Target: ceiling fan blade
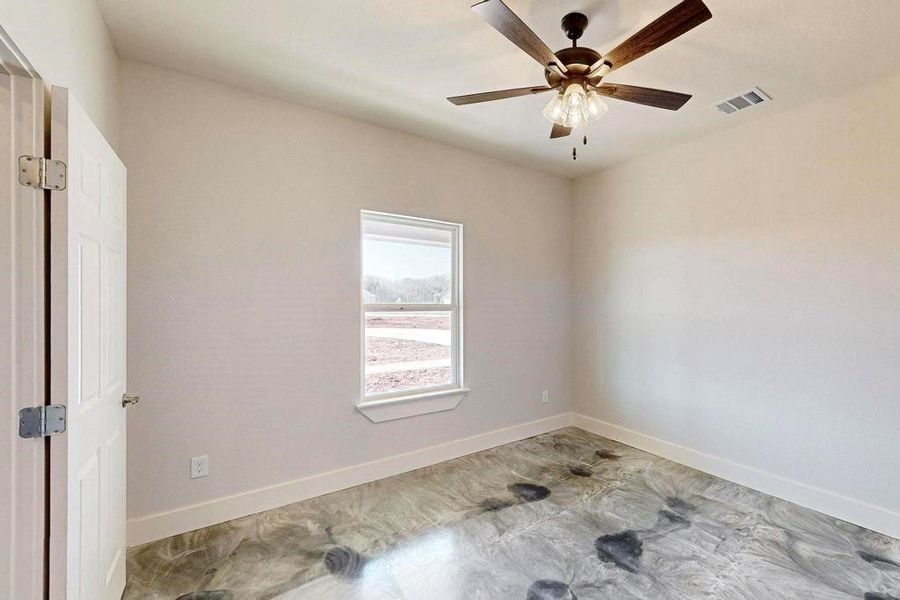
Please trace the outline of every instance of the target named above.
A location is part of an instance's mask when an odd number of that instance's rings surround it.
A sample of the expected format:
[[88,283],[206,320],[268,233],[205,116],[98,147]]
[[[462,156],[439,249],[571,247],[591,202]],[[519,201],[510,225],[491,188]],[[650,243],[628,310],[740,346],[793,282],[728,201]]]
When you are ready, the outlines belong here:
[[600,86],[593,87],[599,94],[616,99],[674,111],[680,109],[692,96],[688,94],[650,88],[610,83],[603,82]]
[[471,7],[480,17],[546,68],[550,64],[556,64],[559,70],[564,73],[568,72],[565,66],[550,49],[519,17],[500,0],[482,0]]
[[619,68],[662,46],[713,17],[711,13],[702,0],[684,0],[676,6],[636,33],[604,56],[596,65],[591,65],[592,72],[595,66],[599,68],[603,62],[609,63],[612,71]]
[[572,129],[558,124],[554,123],[550,135],[550,139],[554,139],[567,136],[571,133]]
[[529,87],[517,88],[465,95],[446,98],[452,103],[456,105],[464,105],[484,102],[535,94],[551,91],[555,89],[547,86],[540,86],[536,87]]

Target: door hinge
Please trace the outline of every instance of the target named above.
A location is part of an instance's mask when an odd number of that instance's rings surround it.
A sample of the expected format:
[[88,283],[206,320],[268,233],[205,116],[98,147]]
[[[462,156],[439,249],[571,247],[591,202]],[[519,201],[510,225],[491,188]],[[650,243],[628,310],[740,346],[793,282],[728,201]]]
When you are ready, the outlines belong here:
[[62,161],[33,156],[25,155],[18,158],[19,183],[25,186],[56,191],[66,190],[67,182],[67,164]]
[[66,428],[66,405],[49,405],[45,406],[23,408],[19,412],[19,435],[23,438],[35,438],[51,436],[64,432]]

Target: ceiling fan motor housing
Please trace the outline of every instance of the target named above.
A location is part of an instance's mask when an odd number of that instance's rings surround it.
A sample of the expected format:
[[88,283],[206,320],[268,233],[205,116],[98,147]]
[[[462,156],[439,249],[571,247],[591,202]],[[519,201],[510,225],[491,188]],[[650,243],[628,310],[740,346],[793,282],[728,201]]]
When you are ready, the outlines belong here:
[[[593,85],[598,85],[602,77],[596,76],[589,78],[583,78],[590,70],[590,66],[602,58],[601,54],[595,50],[587,47],[571,47],[564,48],[555,52],[556,57],[565,65],[568,71],[567,75],[569,81],[582,79]],[[545,79],[551,87],[559,86],[562,82],[564,78],[557,73],[549,69],[545,69]]]

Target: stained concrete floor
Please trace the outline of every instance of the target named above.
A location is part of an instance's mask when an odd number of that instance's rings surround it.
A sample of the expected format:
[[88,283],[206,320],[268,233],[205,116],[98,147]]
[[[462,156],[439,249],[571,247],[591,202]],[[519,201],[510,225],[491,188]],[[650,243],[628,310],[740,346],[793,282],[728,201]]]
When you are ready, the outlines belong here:
[[128,586],[123,598],[147,600],[330,599],[374,600],[809,599],[900,600],[900,541],[754,491],[575,428],[567,428],[418,470],[128,550]]

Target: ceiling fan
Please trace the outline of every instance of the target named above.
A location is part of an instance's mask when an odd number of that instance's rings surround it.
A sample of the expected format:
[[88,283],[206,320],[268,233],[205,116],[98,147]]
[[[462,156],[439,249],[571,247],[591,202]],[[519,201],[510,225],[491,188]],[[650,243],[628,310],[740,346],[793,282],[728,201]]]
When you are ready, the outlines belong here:
[[679,110],[692,95],[656,89],[603,82],[606,75],[669,42],[711,18],[712,14],[702,0],[683,0],[673,8],[604,55],[591,48],[578,46],[577,42],[588,25],[588,17],[575,11],[564,16],[561,25],[573,46],[554,52],[501,0],[482,0],[471,7],[475,12],[522,50],[541,64],[545,70],[544,75],[548,85],[518,88],[451,97],[447,100],[456,105],[465,105],[553,91],[557,92],[542,112],[553,124],[550,139],[568,136],[572,130],[600,117],[608,111],[603,96],[669,110]]

